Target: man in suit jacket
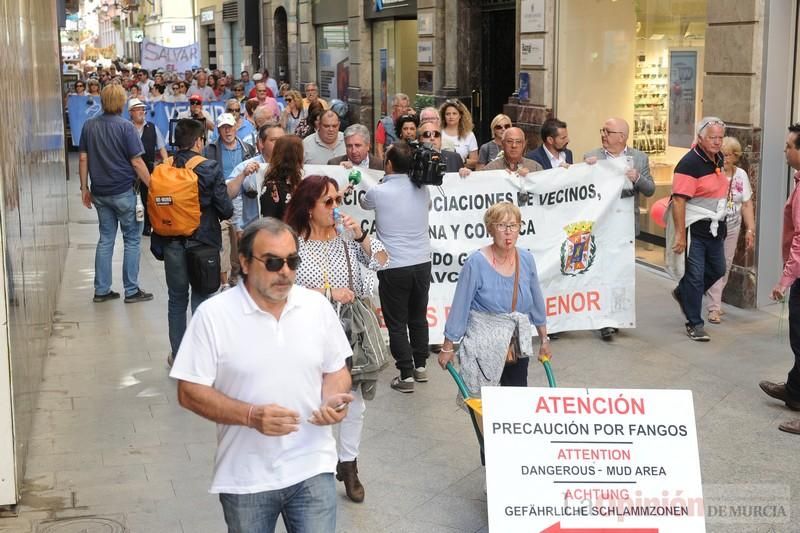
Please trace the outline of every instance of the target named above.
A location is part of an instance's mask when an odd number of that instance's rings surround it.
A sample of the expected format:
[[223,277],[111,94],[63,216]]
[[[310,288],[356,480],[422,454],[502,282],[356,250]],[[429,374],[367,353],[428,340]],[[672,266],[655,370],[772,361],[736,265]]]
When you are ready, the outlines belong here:
[[[634,197],[634,219],[635,235],[638,236],[640,232],[639,223],[639,193],[649,197],[653,195],[655,191],[654,181],[650,173],[649,158],[645,153],[627,146],[627,142],[629,135],[629,124],[621,118],[610,118],[603,123],[601,130],[601,140],[602,146],[585,154],[584,159],[587,163],[592,164],[601,159],[613,159],[623,157],[628,158],[628,168],[625,174],[630,183],[626,182],[621,194],[621,198]],[[615,332],[615,328],[601,328],[601,337],[605,340],[610,340]]]
[[569,140],[566,123],[556,118],[546,119],[541,128],[541,136],[543,144],[536,149],[528,152],[526,158],[531,159],[539,163],[544,170],[561,166],[565,168],[573,163],[573,156],[571,151],[567,147]]
[[361,167],[376,170],[384,170],[383,161],[375,157],[370,155],[370,137],[369,130],[364,126],[360,124],[353,124],[345,129],[344,134],[344,138],[346,151],[346,155],[333,158],[327,161],[329,165],[340,165],[346,168]]

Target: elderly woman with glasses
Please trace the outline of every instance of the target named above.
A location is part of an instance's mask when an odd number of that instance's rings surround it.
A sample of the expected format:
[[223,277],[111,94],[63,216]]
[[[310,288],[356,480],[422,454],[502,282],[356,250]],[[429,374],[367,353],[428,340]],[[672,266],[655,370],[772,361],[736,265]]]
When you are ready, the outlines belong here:
[[[334,211],[343,201],[335,179],[317,175],[306,177],[296,189],[287,207],[285,220],[299,235],[298,253],[301,259],[296,278],[296,284],[321,292],[335,306],[352,302],[356,298],[366,298],[372,293],[373,283],[362,275],[362,265],[372,270],[379,270],[387,265],[389,259],[383,243],[363,232],[357,221],[346,215],[341,215],[344,226],[353,232],[355,239],[348,240],[336,233]],[[349,405],[348,413],[341,423],[338,445],[337,479],[344,482],[347,495],[352,501],[361,502],[364,498],[364,488],[358,477],[357,462],[364,420],[365,399],[361,386],[350,392],[354,399]]]
[[462,376],[472,395],[480,397],[481,386],[527,386],[528,362],[533,352],[531,323],[536,328],[540,343],[538,354],[540,358],[551,355],[549,339],[547,335],[545,306],[533,255],[528,250],[516,246],[522,223],[520,209],[508,201],[491,205],[484,215],[484,223],[493,243],[470,254],[460,273],[451,309],[445,325],[445,338],[439,357],[439,362],[443,369],[455,356],[455,343],[460,342],[458,353]]
[[302,97],[298,91],[294,90],[288,90],[284,97],[286,105],[281,114],[280,122],[287,134],[294,134],[302,119],[306,118],[307,114],[307,110],[303,106],[302,101]]
[[85,96],[86,94],[86,83],[81,80],[79,80],[75,82],[74,87],[74,92],[73,92],[69,94],[80,96]]
[[478,160],[475,170],[480,170],[490,162],[497,158],[502,150],[502,143],[503,133],[508,129],[512,127],[512,122],[509,116],[502,114],[498,114],[493,119],[490,125],[493,136],[492,140],[481,145],[479,149]]

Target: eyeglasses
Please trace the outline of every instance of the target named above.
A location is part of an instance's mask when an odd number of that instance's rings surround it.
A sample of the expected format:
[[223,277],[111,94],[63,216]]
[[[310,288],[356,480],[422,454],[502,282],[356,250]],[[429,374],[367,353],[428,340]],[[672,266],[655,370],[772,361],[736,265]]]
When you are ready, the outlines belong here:
[[726,127],[725,123],[721,121],[716,119],[711,119],[713,120],[708,120],[702,123],[698,129],[698,135],[700,135],[708,126],[712,126],[715,125],[720,126],[724,128]]
[[241,110],[240,108],[232,108],[230,109],[226,109],[226,112],[234,114],[240,114]]
[[237,92],[241,92],[245,89],[241,88],[234,88],[234,91]]
[[439,131],[425,131],[420,134],[420,137],[425,138],[440,138],[441,136],[441,132]]
[[176,85],[177,86],[172,86],[172,90],[175,91],[179,90],[180,88],[180,87]]
[[330,197],[326,198],[323,202],[326,208],[330,208],[334,206],[334,203],[337,207],[338,206],[342,205],[343,201],[343,199],[340,195],[336,197]]
[[270,272],[278,272],[283,268],[284,264],[291,270],[296,271],[301,262],[301,257],[297,254],[292,254],[285,258],[270,256],[264,258],[252,257],[265,265],[266,270]]
[[78,88],[83,88],[86,87],[82,84],[76,84],[75,87]]
[[291,98],[285,98],[285,101],[287,102],[291,102],[294,100]]
[[499,124],[494,127],[495,130],[501,130],[501,129],[505,130],[510,128],[513,126],[510,124]]
[[507,224],[501,223],[495,223],[494,226],[499,231],[517,233],[520,229],[520,224],[516,223]]
[[621,131],[616,131],[608,130],[604,128],[601,128],[600,131],[601,135],[607,136],[611,134],[623,134],[623,132]]

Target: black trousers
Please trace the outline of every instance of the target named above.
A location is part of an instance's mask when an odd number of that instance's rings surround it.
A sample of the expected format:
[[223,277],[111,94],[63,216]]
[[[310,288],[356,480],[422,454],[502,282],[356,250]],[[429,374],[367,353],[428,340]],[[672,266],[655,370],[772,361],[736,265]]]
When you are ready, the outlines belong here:
[[788,375],[786,385],[787,394],[795,401],[800,401],[800,279],[796,279],[790,289],[788,305],[789,313],[789,330],[790,344],[794,357],[794,365]]
[[378,271],[379,293],[383,317],[389,333],[390,349],[403,378],[412,376],[414,367],[424,367],[429,353],[429,335],[427,317],[427,312],[431,273],[431,262],[421,264]]

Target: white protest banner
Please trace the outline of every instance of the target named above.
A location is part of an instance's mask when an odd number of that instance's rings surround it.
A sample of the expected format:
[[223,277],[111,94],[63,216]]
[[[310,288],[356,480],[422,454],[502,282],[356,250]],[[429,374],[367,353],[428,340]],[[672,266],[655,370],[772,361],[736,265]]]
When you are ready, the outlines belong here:
[[506,533],[559,532],[700,533],[705,531],[704,509],[692,394],[685,390],[651,390],[495,387],[483,387],[482,391],[489,529]]
[[[525,187],[524,205],[520,206],[524,220],[517,246],[528,249],[534,254],[547,313],[548,331],[589,330],[610,327],[624,328],[635,327],[635,273],[633,207],[631,198],[619,199],[624,182],[624,163],[610,160],[591,165],[581,164],[529,174],[524,179],[503,170],[476,172],[463,179],[454,173],[446,175],[441,188],[431,187],[432,204],[429,221],[429,233],[433,250],[431,284],[428,313],[431,343],[440,343],[461,267],[469,254],[491,242],[482,220],[486,209],[497,202],[510,201],[519,205],[519,189]],[[374,213],[359,208],[357,199],[365,194],[366,187],[360,186],[345,198],[344,212],[361,221],[364,231],[374,232]],[[346,186],[349,170],[339,167],[307,167],[306,174],[322,173],[337,179],[341,189]],[[365,182],[376,183],[375,176],[362,170]]]
[[141,43],[141,67],[149,70],[162,68],[168,71],[179,72],[192,69],[201,64],[199,43],[196,43],[188,46],[171,48],[160,45],[146,38]]

